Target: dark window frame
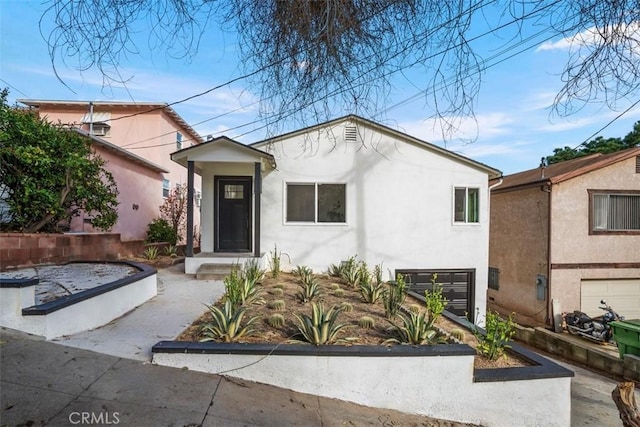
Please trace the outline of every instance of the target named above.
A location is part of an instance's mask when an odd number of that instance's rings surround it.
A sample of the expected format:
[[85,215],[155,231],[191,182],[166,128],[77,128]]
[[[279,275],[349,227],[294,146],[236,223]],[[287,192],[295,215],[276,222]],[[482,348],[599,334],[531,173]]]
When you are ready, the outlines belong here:
[[[285,224],[304,224],[337,225],[342,225],[347,223],[347,183],[325,182],[285,182],[285,197],[284,220]],[[290,204],[289,196],[290,192],[290,186],[303,187],[308,187],[313,188],[313,218],[309,216],[304,219],[290,219],[290,212],[289,208]],[[343,197],[342,202],[343,206],[338,206],[338,215],[342,215],[342,220],[334,221],[323,220],[321,217],[326,217],[331,212],[320,212],[323,207],[320,203],[322,198],[319,194],[323,185],[330,186],[342,186]],[[311,213],[311,208],[307,210]]]
[[488,276],[488,288],[491,289],[495,290],[499,290],[499,278],[500,272],[499,268],[495,267],[489,267]]
[[594,200],[594,196],[599,195],[627,195],[640,197],[640,191],[636,190],[618,190],[596,189],[587,189],[588,197],[588,235],[640,235],[640,229],[621,230],[597,229],[595,227],[595,214],[594,210],[595,206]]

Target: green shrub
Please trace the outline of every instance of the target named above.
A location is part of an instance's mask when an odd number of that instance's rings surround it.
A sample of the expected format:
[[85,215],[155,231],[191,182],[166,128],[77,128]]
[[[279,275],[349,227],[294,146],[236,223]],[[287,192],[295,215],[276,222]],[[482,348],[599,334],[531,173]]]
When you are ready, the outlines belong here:
[[505,320],[501,318],[497,312],[488,311],[486,315],[486,334],[482,334],[476,327],[472,330],[479,342],[477,349],[481,354],[485,356],[490,360],[496,360],[504,355],[505,349],[510,348],[508,343],[516,331],[516,324],[513,319],[513,313]]
[[444,310],[447,304],[448,304],[448,300],[443,296],[443,290],[442,285],[435,282],[437,278],[437,274],[433,274],[431,281],[432,283],[432,291],[425,290],[425,298],[427,311],[429,314],[430,318],[434,320],[438,318]]
[[159,218],[157,218],[148,223],[147,238],[147,242],[167,242],[174,247],[177,243],[178,238],[177,234],[167,220]]
[[202,328],[202,333],[203,337],[200,342],[213,341],[233,342],[244,336],[249,336],[255,332],[251,326],[257,317],[250,318],[243,327],[242,322],[246,308],[242,307],[234,307],[231,301],[227,300],[222,308],[213,305],[207,306],[212,316],[212,321],[206,323]]

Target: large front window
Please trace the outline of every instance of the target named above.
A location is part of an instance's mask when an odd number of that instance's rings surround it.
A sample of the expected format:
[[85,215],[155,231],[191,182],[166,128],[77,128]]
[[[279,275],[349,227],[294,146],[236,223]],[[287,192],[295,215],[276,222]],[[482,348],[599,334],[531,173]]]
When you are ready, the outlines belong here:
[[635,232],[640,231],[640,193],[632,192],[609,192],[591,191],[592,198],[591,232]]
[[326,223],[346,223],[346,184],[295,183],[288,183],[286,186],[286,222],[293,222]]
[[459,223],[479,223],[479,197],[480,193],[479,188],[456,187],[454,190],[454,222]]

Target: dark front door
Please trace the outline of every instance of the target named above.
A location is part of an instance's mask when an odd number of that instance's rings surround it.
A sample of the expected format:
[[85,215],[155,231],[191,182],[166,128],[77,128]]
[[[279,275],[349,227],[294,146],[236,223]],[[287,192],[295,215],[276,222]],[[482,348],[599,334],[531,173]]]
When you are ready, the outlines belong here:
[[216,200],[215,213],[215,252],[240,252],[251,251],[251,206],[252,184],[251,177],[216,177],[215,182]]

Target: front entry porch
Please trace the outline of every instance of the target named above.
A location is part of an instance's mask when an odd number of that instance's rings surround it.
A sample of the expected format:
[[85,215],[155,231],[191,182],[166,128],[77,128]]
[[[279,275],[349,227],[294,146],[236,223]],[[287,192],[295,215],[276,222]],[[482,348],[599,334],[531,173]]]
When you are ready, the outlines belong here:
[[[185,266],[185,273],[199,275],[203,277],[220,278],[229,273],[234,265],[243,265],[248,259],[256,259],[263,265],[263,254],[260,247],[262,177],[275,169],[275,161],[270,154],[239,143],[224,137],[220,137],[206,143],[181,150],[172,154],[172,160],[186,167],[188,172],[187,217],[187,234]],[[194,234],[193,223],[194,195],[193,181],[195,173],[201,176],[202,180],[200,253],[194,256],[193,249]]]

